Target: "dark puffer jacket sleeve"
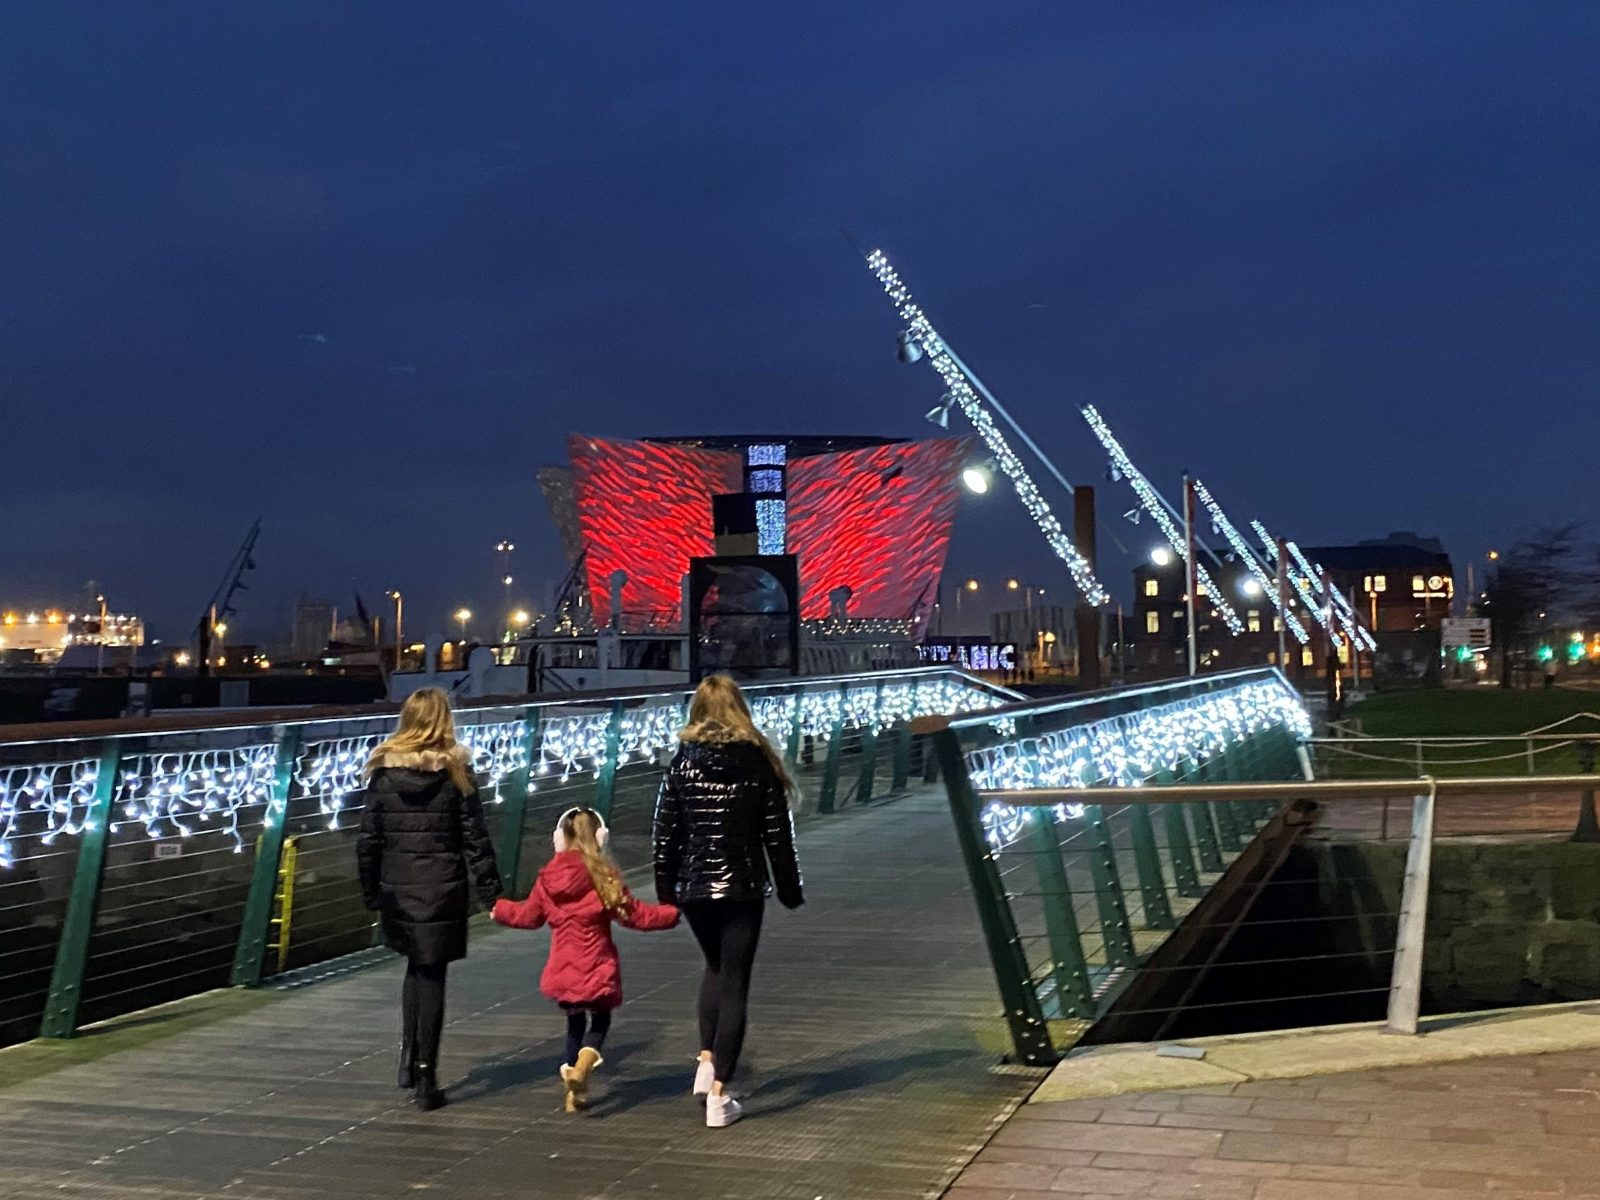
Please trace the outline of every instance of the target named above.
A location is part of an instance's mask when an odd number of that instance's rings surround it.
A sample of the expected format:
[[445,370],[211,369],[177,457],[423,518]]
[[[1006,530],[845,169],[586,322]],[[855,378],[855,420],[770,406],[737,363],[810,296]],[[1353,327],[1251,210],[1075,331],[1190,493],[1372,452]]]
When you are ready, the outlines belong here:
[[376,912],[381,909],[381,859],[383,834],[381,806],[375,793],[369,788],[365,794],[365,804],[356,845],[359,884],[364,905],[369,911]]
[[682,803],[677,786],[677,755],[674,762],[664,775],[658,793],[653,826],[653,854],[657,900],[663,904],[671,904],[677,901],[677,888],[682,861],[684,836]]
[[460,833],[464,859],[483,907],[490,908],[504,895],[504,886],[498,870],[495,853],[484,821],[479,793],[475,790],[461,797],[459,808],[461,826]]
[[793,820],[782,781],[774,774],[765,801],[763,838],[775,894],[780,903],[791,910],[804,904],[803,883],[796,849]]

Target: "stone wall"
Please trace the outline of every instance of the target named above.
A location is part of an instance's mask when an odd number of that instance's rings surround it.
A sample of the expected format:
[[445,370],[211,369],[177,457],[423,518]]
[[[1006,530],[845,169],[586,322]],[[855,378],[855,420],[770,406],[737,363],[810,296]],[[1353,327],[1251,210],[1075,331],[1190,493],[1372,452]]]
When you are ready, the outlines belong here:
[[[1436,1013],[1600,997],[1600,845],[1551,840],[1510,842],[1496,839],[1449,839],[1435,844],[1424,960],[1424,1011]],[[1361,972],[1388,972],[1387,953],[1393,949],[1407,843],[1397,842],[1360,844],[1308,843],[1303,850],[1315,860],[1322,911],[1351,917],[1332,923],[1337,943]]]

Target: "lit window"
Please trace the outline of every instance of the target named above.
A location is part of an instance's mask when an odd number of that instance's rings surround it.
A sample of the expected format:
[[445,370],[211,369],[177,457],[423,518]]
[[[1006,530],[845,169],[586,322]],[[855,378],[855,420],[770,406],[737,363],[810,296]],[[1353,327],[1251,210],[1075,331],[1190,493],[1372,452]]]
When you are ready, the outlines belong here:
[[1160,617],[1158,612],[1149,610],[1146,614],[1146,631],[1150,634],[1156,634],[1160,632]]
[[1380,574],[1373,577],[1373,583],[1372,590],[1380,593],[1386,591],[1387,587],[1387,580],[1386,575]]
[[1283,620],[1281,616],[1275,616],[1273,620],[1273,632],[1281,632],[1285,628]]
[[1348,665],[1349,661],[1349,644],[1346,642],[1340,644],[1338,651],[1338,659],[1341,665]]
[[1373,589],[1373,576],[1368,575],[1364,577],[1363,590],[1370,593]]
[[787,446],[783,444],[753,444],[748,447],[746,460],[748,466],[785,466],[787,459]]
[[1302,665],[1308,667],[1314,665],[1314,654],[1313,649],[1309,646],[1302,648],[1301,659]]
[[1261,616],[1259,610],[1248,610],[1246,616],[1246,621],[1247,631],[1253,633],[1257,633],[1261,631]]
[[1268,652],[1267,659],[1267,663],[1270,665],[1276,665],[1277,661],[1277,652],[1274,650]]
[[1147,579],[1144,583],[1144,595],[1148,597],[1156,597],[1159,593],[1159,584],[1157,579]]
[[1203,597],[1207,595],[1208,591],[1206,585],[1201,583],[1197,584],[1196,593],[1197,597]]
[[1422,575],[1413,575],[1412,585],[1415,594],[1419,595],[1423,594],[1426,589],[1426,581]]
[[753,493],[778,493],[783,491],[784,476],[782,470],[771,468],[761,468],[753,470],[749,473],[749,490]]

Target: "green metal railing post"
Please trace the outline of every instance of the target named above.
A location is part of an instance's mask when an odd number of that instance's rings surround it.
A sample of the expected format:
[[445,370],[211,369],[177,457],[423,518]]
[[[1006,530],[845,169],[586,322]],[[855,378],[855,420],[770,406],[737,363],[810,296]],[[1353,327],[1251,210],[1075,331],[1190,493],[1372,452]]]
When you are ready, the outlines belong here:
[[1134,803],[1129,810],[1130,828],[1146,928],[1156,930],[1172,929],[1175,924],[1161,868],[1160,856],[1149,806]]
[[597,778],[594,801],[594,806],[604,819],[609,821],[614,798],[624,706],[622,700],[613,703],[607,728],[604,755]]
[[40,1032],[41,1038],[70,1038],[75,1031],[82,992],[89,943],[95,919],[108,842],[109,818],[121,762],[121,740],[112,738],[102,743],[94,788],[79,841],[79,856],[59,939]]
[[875,724],[870,723],[862,727],[861,738],[861,750],[862,760],[858,774],[856,799],[859,804],[869,803],[873,797],[876,777],[876,753],[877,733]]
[[970,879],[982,929],[994,969],[1017,1058],[1026,1065],[1051,1066],[1057,1058],[1040,1002],[1032,985],[1028,965],[993,854],[983,832],[979,802],[969,779],[956,732],[945,728],[932,736],[935,752],[945,776],[946,788],[962,857]]
[[[1196,898],[1202,894],[1190,833],[1183,814],[1184,804],[1163,804],[1161,809],[1169,857],[1172,863],[1175,889],[1179,897]],[[1156,786],[1176,781],[1176,773],[1170,769],[1161,769],[1155,775]]]
[[1097,909],[1108,962],[1111,966],[1132,967],[1136,962],[1136,955],[1115,857],[1115,848],[1101,805],[1086,805],[1083,818],[1090,834],[1091,847],[1088,851]]
[[[1214,820],[1219,844],[1223,853],[1238,853],[1243,847],[1243,839],[1230,804],[1225,801],[1215,801],[1208,804]],[[1222,768],[1212,757],[1199,764],[1200,778],[1209,781],[1223,779]]]
[[[1220,874],[1224,868],[1219,842],[1208,804],[1204,802],[1193,802],[1182,805],[1194,827],[1201,869],[1206,872]],[[1192,759],[1186,761],[1181,775],[1186,782],[1204,778],[1199,765]]]
[[798,772],[800,767],[801,749],[803,742],[802,712],[803,713],[802,693],[797,692],[792,695],[793,706],[786,746],[786,758],[792,770]]
[[302,745],[304,726],[286,725],[278,728],[273,780],[256,845],[256,855],[242,917],[230,979],[232,986],[253,987],[260,983],[271,924],[288,818],[288,801]]
[[527,768],[502,785],[502,820],[497,851],[497,862],[505,888],[512,893],[520,892],[518,878],[529,796],[536,786],[534,780],[540,753],[542,726],[541,710],[530,706],[525,713],[526,732],[524,744]]
[[846,688],[841,684],[841,701],[839,714],[833,722],[828,742],[821,784],[818,794],[818,812],[831,814],[835,809],[843,749],[843,734],[845,723],[843,698]]
[[1094,1016],[1093,995],[1072,893],[1056,832],[1052,809],[1037,808],[1027,811],[1027,820],[1032,830],[1035,857],[1057,998],[1062,1016],[1092,1020]]
[[907,790],[911,769],[913,737],[909,723],[903,721],[894,731],[894,741],[891,782],[891,792],[897,794]]

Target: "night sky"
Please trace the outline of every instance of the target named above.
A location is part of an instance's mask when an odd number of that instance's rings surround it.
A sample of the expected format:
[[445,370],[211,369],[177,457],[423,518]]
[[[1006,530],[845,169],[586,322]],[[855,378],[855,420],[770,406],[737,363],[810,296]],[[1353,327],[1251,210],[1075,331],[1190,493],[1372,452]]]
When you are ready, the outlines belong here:
[[[1183,468],[1200,474],[1241,522],[1251,514],[1309,545],[1410,529],[1443,538],[1459,565],[1530,526],[1595,516],[1600,294],[1600,7],[1592,3],[982,4],[407,3],[64,3],[8,6],[0,61],[0,398],[0,606],[70,602],[88,578],[180,639],[252,518],[265,518],[257,571],[237,624],[260,637],[286,633],[293,597],[405,590],[415,632],[496,595],[495,541],[512,536],[530,597],[565,569],[533,475],[575,430],[621,436],[770,430],[921,435],[941,389],[929,368],[895,362],[893,311],[839,230],[889,250],[942,333],[1072,477],[1097,483],[1108,516],[1132,505],[1125,486],[1111,487],[1076,405],[1096,402],[1146,471],[1173,494]],[[962,505],[951,571],[1064,582],[1012,496],[1000,492]],[[1117,537],[1143,552],[1151,532],[1115,519]],[[1128,564],[1110,555],[1103,573],[1125,595]]]

